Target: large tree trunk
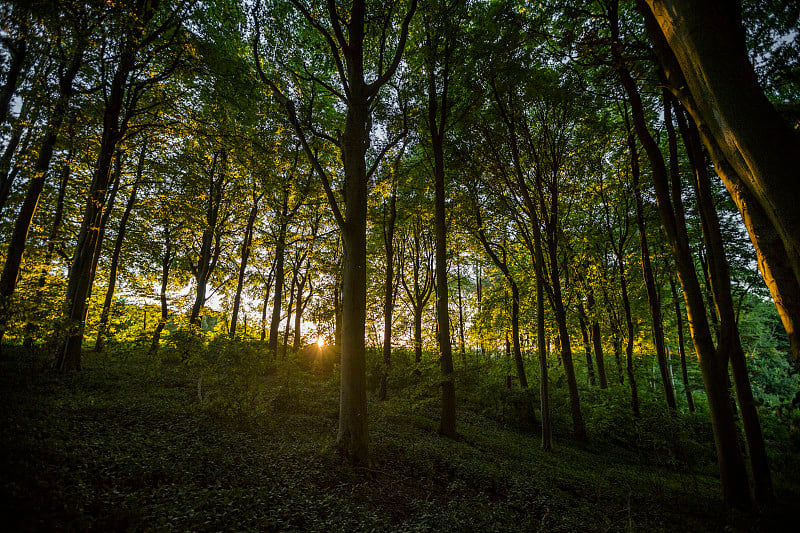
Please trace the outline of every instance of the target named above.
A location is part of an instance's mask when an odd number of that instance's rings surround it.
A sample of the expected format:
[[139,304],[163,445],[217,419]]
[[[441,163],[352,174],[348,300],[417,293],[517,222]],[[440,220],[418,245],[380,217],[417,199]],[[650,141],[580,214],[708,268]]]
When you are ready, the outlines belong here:
[[[670,196],[668,175],[663,156],[657,144],[648,130],[643,105],[634,80],[625,68],[617,45],[615,49],[615,57],[618,63],[617,72],[630,101],[635,130],[650,160],[658,207],[665,233],[675,259],[679,278],[683,287],[688,317],[694,343],[699,358],[709,404],[724,501],[734,505],[747,505],[750,501],[748,482],[744,461],[737,442],[737,431],[728,387],[727,354],[715,350],[701,290],[692,258],[679,196],[675,198],[675,206]],[[619,28],[612,28],[612,38],[619,43]],[[612,22],[616,24],[616,17],[612,17]]]
[[800,223],[800,189],[797,178],[800,165],[800,143],[797,136],[765,97],[748,57],[739,3],[725,0],[709,0],[702,2],[687,0],[646,0],[661,30],[661,35],[654,35],[654,41],[665,38],[680,68],[687,90],[676,92],[706,138],[714,140],[725,160],[734,170],[745,187],[758,202],[781,238],[796,280],[800,281]]
[[754,484],[756,500],[761,503],[768,503],[774,499],[771,477],[761,427],[752,392],[744,354],[741,344],[731,292],[729,269],[719,221],[715,206],[709,177],[697,130],[689,126],[688,131],[687,148],[690,154],[690,160],[695,171],[695,188],[708,255],[708,270],[717,311],[720,319],[720,338],[718,350],[729,350],[737,396],[746,438]]
[[[352,99],[348,108],[345,130],[341,141],[345,180],[344,194],[346,209],[346,219],[342,229],[343,258],[342,281],[341,358],[341,380],[339,426],[337,437],[337,444],[342,454],[355,464],[365,464],[369,463],[366,402],[365,326],[366,318],[366,243],[367,181],[365,157],[369,134],[367,127],[369,112],[365,95],[356,93],[365,90],[363,86],[351,86]],[[357,57],[363,57],[363,48]],[[357,46],[362,46],[360,37]],[[363,80],[363,71],[358,78]]]
[[[344,171],[343,204],[347,211],[341,211],[326,173],[307,141],[296,115],[295,105],[267,80],[286,107],[291,122],[311,163],[322,180],[326,195],[341,232],[343,248],[341,340],[341,378],[339,424],[337,445],[341,453],[353,464],[369,464],[366,403],[365,321],[366,317],[366,230],[367,202],[369,182],[365,157],[370,141],[370,109],[381,87],[388,82],[398,67],[408,34],[408,27],[417,5],[414,0],[404,18],[393,58],[384,71],[383,53],[378,66],[378,76],[371,84],[365,81],[364,42],[367,19],[365,0],[353,0],[345,28],[341,26],[343,18],[335,3],[329,2],[328,13],[333,25],[335,37],[323,30],[328,38],[332,54],[336,57],[341,85],[347,97],[344,132],[338,137]],[[320,30],[318,19],[298,3],[294,3],[308,22]],[[384,40],[380,50],[385,51]],[[254,53],[258,53],[257,42]]]
[[80,369],[80,360],[86,315],[88,310],[87,301],[93,281],[92,272],[99,249],[98,244],[101,238],[103,216],[110,182],[113,158],[124,133],[120,120],[129,75],[135,64],[135,54],[126,39],[109,91],[104,111],[102,138],[89,192],[71,266],[64,308],[68,326],[67,338],[56,356],[54,366],[61,370],[73,370]]
[[[428,124],[431,136],[431,147],[434,158],[434,215],[436,294],[436,312],[438,333],[439,357],[442,379],[442,405],[439,433],[451,437],[456,436],[456,414],[455,381],[450,334],[447,273],[446,202],[444,156],[444,141],[448,107],[449,58],[452,47],[446,47],[444,55],[441,75],[442,79],[441,96],[437,92],[435,65],[429,65],[427,74],[428,80]],[[428,33],[427,47],[438,46],[438,43],[432,43]]]

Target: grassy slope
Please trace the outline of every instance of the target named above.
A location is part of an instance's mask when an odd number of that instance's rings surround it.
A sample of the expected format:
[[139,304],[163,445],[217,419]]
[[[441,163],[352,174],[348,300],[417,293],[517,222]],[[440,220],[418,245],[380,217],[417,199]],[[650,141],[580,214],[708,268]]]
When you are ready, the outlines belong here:
[[338,398],[335,379],[314,376],[287,364],[251,385],[261,407],[244,417],[210,399],[219,383],[207,375],[203,401],[198,400],[198,371],[137,358],[115,361],[87,356],[83,372],[65,376],[39,372],[40,362],[5,352],[0,359],[0,450],[0,531],[58,530],[144,530],[453,531],[718,531],[724,528],[745,531],[781,531],[787,507],[748,516],[727,511],[719,504],[719,487],[711,466],[705,473],[692,473],[631,461],[629,450],[597,444],[581,448],[559,438],[555,452],[541,452],[536,435],[505,429],[496,422],[467,409],[459,413],[460,441],[451,441],[437,436],[435,399],[413,407],[403,395],[385,403],[370,402],[372,469],[354,470],[339,460],[334,447]]

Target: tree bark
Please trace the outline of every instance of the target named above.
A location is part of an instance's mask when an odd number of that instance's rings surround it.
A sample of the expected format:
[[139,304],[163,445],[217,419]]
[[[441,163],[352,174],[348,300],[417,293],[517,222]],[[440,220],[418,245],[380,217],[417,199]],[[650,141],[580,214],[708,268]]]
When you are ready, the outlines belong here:
[[725,160],[735,171],[744,186],[758,202],[780,237],[796,280],[800,281],[800,213],[797,207],[800,197],[796,170],[800,167],[800,142],[797,135],[778,113],[764,95],[748,57],[739,3],[722,0],[695,2],[688,0],[646,0],[661,30],[660,38],[665,38],[680,68],[687,91],[679,91],[678,95],[704,135],[714,140]]
[[268,350],[272,355],[273,358],[277,358],[278,340],[278,335],[280,323],[283,294],[283,286],[285,282],[285,256],[288,210],[288,201],[289,191],[287,187],[283,193],[282,205],[280,213],[280,222],[276,239],[275,258],[275,285],[268,343]]
[[[64,308],[64,314],[68,327],[67,337],[56,356],[54,366],[62,371],[80,369],[81,346],[83,341],[85,321],[88,310],[88,299],[93,283],[92,271],[97,257],[100,252],[98,244],[101,238],[103,215],[110,183],[113,158],[125,133],[127,121],[120,121],[131,72],[135,68],[136,58],[135,39],[133,35],[124,35],[122,39],[120,55],[108,92],[103,115],[103,126],[100,146],[89,192],[71,266]],[[151,13],[142,20],[149,20]],[[142,8],[152,12],[151,7]]]
[[769,503],[774,499],[774,495],[762,431],[751,387],[744,354],[741,344],[731,292],[729,269],[719,221],[715,206],[704,154],[700,146],[700,139],[697,130],[689,126],[687,134],[687,147],[694,170],[696,195],[700,212],[704,237],[708,251],[708,270],[717,311],[720,321],[720,330],[718,350],[728,350],[742,421],[745,432],[754,484],[754,493],[756,501],[760,503]]
[[298,259],[298,260],[292,273],[292,277],[289,290],[289,301],[287,307],[286,323],[284,329],[284,333],[282,345],[282,359],[286,359],[288,340],[290,331],[294,300],[294,290],[297,284],[299,273],[300,265],[302,261],[302,257]]
[[431,41],[430,32],[427,29],[426,44],[432,57],[427,69],[428,93],[428,124],[431,137],[431,147],[434,158],[433,174],[434,182],[434,208],[435,260],[436,288],[436,311],[438,334],[439,358],[441,371],[442,403],[439,433],[449,437],[456,437],[456,414],[455,381],[450,333],[447,272],[446,203],[444,156],[444,142],[449,109],[448,94],[450,58],[452,44],[448,40],[441,61],[441,87],[437,88],[436,67],[438,63],[434,47],[439,45]]
[[197,261],[192,270],[197,284],[195,298],[191,311],[189,323],[199,329],[202,324],[200,313],[205,304],[207,287],[208,282],[214,272],[221,248],[219,230],[221,205],[223,199],[227,168],[227,152],[223,150],[219,153],[215,153],[208,176],[208,201],[206,208],[204,230],[202,235],[200,252]]
[[511,315],[513,355],[519,381],[522,388],[527,388],[528,384],[521,352],[520,339],[519,316],[519,310],[520,296],[518,287],[508,267],[505,249],[499,245],[494,245],[501,249],[503,257],[502,259],[496,254],[488,240],[484,231],[482,218],[476,205],[476,215],[478,227],[478,235],[479,239],[487,253],[498,268],[503,274],[511,289]]

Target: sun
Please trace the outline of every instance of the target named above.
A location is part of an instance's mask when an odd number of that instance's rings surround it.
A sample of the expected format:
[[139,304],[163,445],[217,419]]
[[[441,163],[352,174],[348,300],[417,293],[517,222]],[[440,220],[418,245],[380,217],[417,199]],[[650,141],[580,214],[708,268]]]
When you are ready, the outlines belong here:
[[323,338],[322,337],[318,337],[316,344],[320,347],[324,346],[325,342]]

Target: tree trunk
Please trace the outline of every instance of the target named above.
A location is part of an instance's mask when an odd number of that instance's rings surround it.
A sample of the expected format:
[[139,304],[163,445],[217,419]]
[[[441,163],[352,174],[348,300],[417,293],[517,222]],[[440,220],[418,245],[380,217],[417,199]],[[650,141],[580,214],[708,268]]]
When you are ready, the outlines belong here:
[[285,217],[288,212],[288,190],[284,192],[283,206],[281,212],[282,221],[278,233],[275,251],[275,285],[268,343],[268,350],[272,355],[273,358],[277,358],[278,340],[278,336],[281,314],[283,294],[283,286],[285,282],[285,249],[286,233],[287,229]]
[[393,184],[392,194],[389,200],[389,212],[388,221],[384,216],[384,228],[383,233],[386,258],[386,267],[384,279],[384,325],[382,359],[382,365],[378,399],[384,401],[387,396],[388,377],[391,361],[392,337],[392,324],[394,301],[393,289],[394,285],[394,235],[397,211],[396,206],[396,188]]
[[6,255],[6,261],[0,279],[0,342],[5,331],[11,299],[15,290],[28,234],[48,172],[54,149],[69,102],[73,94],[73,81],[82,63],[82,52],[78,51],[59,82],[60,93],[53,109],[35,164],[26,196],[18,213]]
[[[345,130],[341,141],[345,180],[344,194],[346,209],[346,219],[342,229],[343,260],[342,279],[341,356],[341,381],[339,426],[337,444],[342,454],[353,464],[369,464],[366,400],[365,326],[366,320],[366,247],[367,181],[365,156],[369,133],[367,127],[369,112],[365,95],[354,94],[348,107]],[[351,85],[351,94],[365,88]],[[362,57],[363,49],[357,56]]]
[[604,361],[604,357],[602,345],[602,340],[599,322],[597,318],[595,306],[594,291],[590,288],[587,295],[587,304],[589,312],[592,316],[591,335],[591,339],[593,345],[599,383],[599,387],[602,389],[607,389],[607,376]]
[[263,342],[266,340],[266,321],[267,311],[273,278],[277,262],[273,261],[270,272],[267,277],[266,284],[264,288],[264,298],[262,306],[261,319],[261,328],[260,341]]
[[718,217],[715,206],[704,154],[701,149],[699,135],[695,129],[688,127],[688,149],[691,155],[690,160],[695,171],[695,187],[702,223],[704,238],[708,252],[708,270],[715,302],[720,321],[720,339],[718,350],[729,350],[736,392],[746,437],[754,483],[756,501],[760,503],[768,503],[775,499],[762,432],[752,392],[744,354],[741,344],[734,308],[728,264]]
[[675,280],[670,276],[670,284],[675,308],[676,318],[676,325],[681,366],[682,380],[687,400],[688,409],[690,413],[694,413],[694,404],[691,390],[689,386],[688,372],[687,368],[684,344],[683,327],[683,320],[682,313],[676,287]]
[[80,360],[86,315],[88,310],[87,301],[93,282],[92,273],[99,251],[104,210],[111,178],[112,161],[124,132],[124,123],[120,125],[120,118],[128,81],[128,77],[135,64],[135,52],[127,46],[122,50],[117,68],[112,81],[104,112],[102,138],[89,192],[71,266],[64,310],[68,325],[67,338],[56,357],[55,367],[61,370],[73,370],[80,369]]
[[542,435],[542,449],[548,451],[552,450],[552,421],[550,409],[547,352],[547,344],[545,334],[544,299],[544,282],[542,269],[543,263],[543,256],[541,252],[541,242],[535,244],[538,251],[535,260],[537,329],[538,354],[540,377],[540,403]]
[[253,228],[257,215],[259,202],[263,194],[256,196],[254,192],[253,201],[246,224],[245,233],[241,249],[241,255],[240,266],[238,274],[237,285],[232,312],[230,328],[230,338],[235,339],[241,297],[246,269],[250,253],[253,234]]
[[287,307],[286,323],[284,329],[284,334],[282,346],[282,358],[286,359],[288,341],[294,302],[294,290],[297,284],[299,265],[297,265],[293,270],[292,278],[290,283],[289,296],[289,301]]
[[[103,350],[108,328],[108,323],[116,285],[119,261],[126,231],[127,222],[136,199],[136,195],[138,186],[138,176],[137,180],[134,184],[120,222],[111,260],[108,285],[99,323],[97,336],[94,351],[98,353]],[[140,157],[140,166],[144,158]]]
[[596,386],[594,367],[592,359],[592,348],[587,325],[586,322],[585,310],[582,302],[579,302],[579,324],[583,341],[587,365],[587,371],[588,383],[590,387]]
[[655,19],[679,66],[688,91],[679,91],[679,96],[705,136],[715,140],[725,159],[760,205],[781,238],[796,280],[800,281],[800,216],[800,189],[797,184],[797,170],[800,166],[800,144],[797,136],[765,97],[748,57],[739,3],[722,0],[695,2],[688,0],[646,0]]
[[225,180],[227,153],[222,150],[221,155],[215,152],[208,178],[208,203],[206,207],[205,222],[205,227],[202,237],[200,252],[196,263],[193,267],[193,273],[197,284],[195,297],[190,316],[190,324],[198,328],[203,324],[200,314],[206,300],[207,284],[214,270],[219,251],[218,225]]
[[[144,163],[147,147],[147,141],[144,141],[140,154],[137,166],[135,180],[123,214],[120,220],[111,260],[108,285],[100,319],[94,351],[99,353],[103,350],[103,346],[107,333],[110,311],[116,284],[119,260],[130,214],[136,201],[137,190],[143,173]],[[121,161],[118,159],[118,166]]]
[[640,414],[638,390],[634,369],[633,352],[633,340],[634,330],[632,321],[631,310],[627,287],[626,273],[624,259],[621,255],[617,257],[619,270],[621,295],[626,324],[626,369],[631,395],[631,405],[634,417],[638,418]]
[[308,281],[310,274],[310,266],[307,266],[305,274],[299,278],[297,285],[297,291],[295,301],[295,318],[293,346],[293,350],[297,353],[300,348],[302,338],[301,333],[301,323],[305,300],[303,296],[306,282]]
[[[438,333],[439,357],[442,379],[442,404],[439,433],[449,437],[456,437],[456,414],[455,381],[451,346],[448,296],[446,236],[446,202],[444,156],[444,141],[448,111],[449,58],[452,47],[446,47],[444,54],[441,74],[442,78],[441,96],[436,86],[437,74],[433,65],[429,65],[427,70],[428,86],[428,124],[431,136],[431,147],[434,158],[433,176],[435,193],[434,198],[435,269],[436,275],[436,312]],[[429,33],[426,43],[429,48],[439,45],[431,42]]]
[[[724,501],[737,506],[747,505],[750,501],[746,469],[737,441],[737,432],[728,388],[727,355],[715,350],[703,300],[701,288],[695,271],[685,225],[680,216],[682,207],[677,197],[674,205],[670,197],[668,176],[664,159],[657,144],[648,130],[642,102],[633,79],[625,68],[617,44],[615,54],[618,63],[617,72],[630,101],[635,130],[650,160],[658,207],[663,227],[676,262],[679,278],[683,287],[688,317],[696,350],[700,361],[711,417]],[[619,33],[618,28],[612,28],[612,38],[619,43]]]
[[[658,364],[667,405],[673,412],[677,409],[674,392],[668,366],[665,347],[661,306],[661,299],[657,289],[651,264],[643,204],[639,182],[640,172],[638,154],[636,148],[634,135],[632,131],[628,137],[629,148],[631,155],[631,165],[636,207],[636,216],[640,239],[640,246],[643,274],[647,292],[652,321],[652,330]],[[674,142],[674,133],[671,137],[670,143]]]
[[460,266],[460,261],[457,261],[457,286],[459,321],[459,332],[460,350],[464,368],[466,369],[467,365],[465,341],[465,335],[462,290]]
[[171,233],[169,227],[164,226],[164,254],[162,258],[162,272],[160,290],[159,294],[161,309],[161,316],[154,332],[149,352],[150,354],[154,354],[158,351],[160,344],[160,337],[169,315],[169,311],[167,303],[166,293],[168,285],[169,273],[173,259],[172,250]]

